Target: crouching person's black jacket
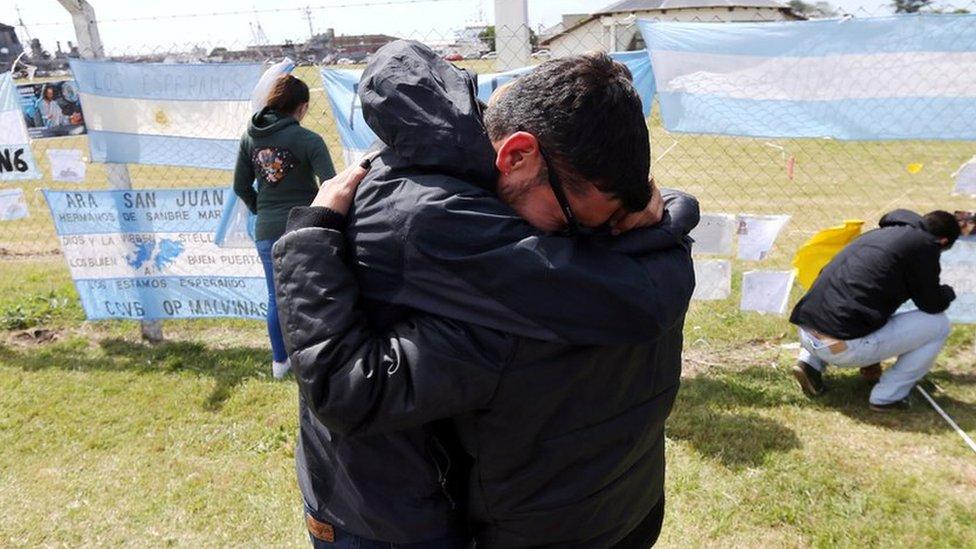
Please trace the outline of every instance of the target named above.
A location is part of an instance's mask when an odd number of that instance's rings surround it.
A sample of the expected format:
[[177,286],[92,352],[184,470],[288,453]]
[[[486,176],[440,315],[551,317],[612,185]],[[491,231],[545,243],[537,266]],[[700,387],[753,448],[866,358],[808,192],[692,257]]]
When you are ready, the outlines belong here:
[[833,337],[849,340],[863,337],[883,327],[903,303],[910,299],[921,311],[932,314],[944,312],[956,297],[953,288],[940,283],[940,261],[941,247],[936,237],[923,228],[920,215],[907,210],[895,210],[885,215],[879,222],[879,228],[864,234],[844,248],[823,270],[808,293],[796,304],[789,321],[799,326],[814,329]]
[[[665,219],[660,225],[614,238],[595,236],[572,238],[543,234],[529,226],[493,194],[493,152],[482,125],[471,76],[446,64],[418,43],[398,42],[381,50],[372,66],[389,62],[388,70],[368,70],[360,87],[366,119],[387,145],[359,189],[344,236],[306,217],[280,240],[274,251],[279,315],[300,391],[300,435],[296,456],[299,485],[313,515],[360,536],[405,544],[462,533],[470,523],[481,547],[519,547],[549,544],[606,547],[623,538],[662,499],[664,474],[664,424],[677,390],[681,370],[682,323],[695,284],[687,234],[698,222],[698,202],[682,193],[667,193]],[[462,486],[447,485],[459,475]]]

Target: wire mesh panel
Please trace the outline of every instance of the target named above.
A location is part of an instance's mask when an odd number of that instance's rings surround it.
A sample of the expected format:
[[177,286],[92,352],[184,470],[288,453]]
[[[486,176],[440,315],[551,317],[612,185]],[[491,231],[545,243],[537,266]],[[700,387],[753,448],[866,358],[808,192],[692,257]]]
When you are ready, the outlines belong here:
[[[780,138],[742,137],[668,131],[656,104],[647,120],[651,136],[653,173],[660,185],[684,190],[700,198],[703,212],[790,215],[790,220],[766,262],[771,267],[785,267],[797,247],[817,230],[851,218],[864,219],[869,227],[888,210],[901,207],[924,211],[935,208],[976,210],[976,200],[969,196],[952,194],[955,172],[976,153],[976,142],[961,140],[896,140],[850,141],[814,137]],[[203,40],[163,47],[149,44],[131,51],[115,51],[107,44],[110,59],[135,63],[267,63],[289,56],[298,63],[293,73],[311,88],[310,109],[301,124],[324,137],[338,170],[345,165],[337,125],[322,82],[321,68],[362,69],[372,52],[390,40],[404,38],[425,42],[457,65],[481,74],[499,72],[498,58],[505,57],[504,43],[495,37],[521,30],[484,26],[455,33],[439,31],[408,31],[386,35],[343,36],[330,33],[316,35],[306,43],[264,44],[232,44]],[[109,190],[111,165],[93,162],[90,134],[35,137],[31,145],[43,178],[35,181],[3,182],[2,189],[22,189],[29,213],[21,219],[0,222],[0,261],[60,255],[57,236],[41,190]],[[784,21],[824,15],[805,3],[792,7],[665,10],[651,13],[593,15],[545,29],[528,29],[533,52],[524,62],[530,66],[555,56],[581,54],[592,50],[639,51],[646,47],[637,19],[715,23]],[[134,189],[231,188],[231,170],[193,167],[174,161],[170,164],[127,164],[128,176]],[[164,110],[131,115],[156,117],[160,126],[196,127],[201,134],[224,123],[217,113],[198,112],[193,119],[170,120]],[[17,78],[17,85],[31,85],[41,103],[48,87],[60,89],[58,82],[74,80],[70,69],[62,68],[32,79]],[[964,87],[973,79],[972,71],[947,72],[941,64],[931,63],[930,78],[944,81],[947,87]],[[51,168],[66,156],[80,155],[86,171],[69,181]],[[855,70],[860,74],[850,85],[883,77],[867,57]],[[170,158],[193,157],[202,153],[186,142],[173,141]],[[976,50],[976,35],[959,34],[959,50]],[[910,88],[914,83],[893,78],[890,85]],[[816,75],[796,74],[794,86],[808,79]],[[858,10],[853,16],[862,17],[875,10]],[[212,23],[220,24],[221,16],[212,15]],[[857,90],[835,90],[839,95]],[[108,20],[102,24],[127,24]]]

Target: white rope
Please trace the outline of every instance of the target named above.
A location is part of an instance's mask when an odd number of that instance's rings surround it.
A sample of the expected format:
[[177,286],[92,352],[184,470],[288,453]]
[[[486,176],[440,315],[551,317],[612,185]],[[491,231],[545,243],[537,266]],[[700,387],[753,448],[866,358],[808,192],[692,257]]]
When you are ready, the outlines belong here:
[[915,387],[929,403],[949,424],[959,435],[974,452],[976,452],[976,444],[955,422],[929,395],[926,391],[917,385]]

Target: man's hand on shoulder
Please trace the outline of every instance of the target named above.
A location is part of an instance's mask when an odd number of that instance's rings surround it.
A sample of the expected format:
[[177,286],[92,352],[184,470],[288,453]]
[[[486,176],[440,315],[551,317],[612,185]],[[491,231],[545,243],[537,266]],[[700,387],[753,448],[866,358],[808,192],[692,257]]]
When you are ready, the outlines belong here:
[[643,210],[636,212],[630,212],[623,209],[618,210],[610,219],[610,227],[612,235],[617,235],[638,228],[649,227],[660,223],[663,218],[664,210],[664,204],[660,190],[651,177],[649,181],[651,188],[651,198],[647,205]]

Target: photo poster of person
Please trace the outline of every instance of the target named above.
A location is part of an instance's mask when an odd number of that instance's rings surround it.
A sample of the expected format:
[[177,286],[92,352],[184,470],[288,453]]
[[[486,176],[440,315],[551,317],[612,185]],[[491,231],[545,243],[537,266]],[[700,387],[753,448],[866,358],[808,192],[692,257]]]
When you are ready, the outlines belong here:
[[33,139],[83,135],[86,131],[77,84],[71,80],[17,85],[29,137]]
[[965,241],[971,241],[976,242],[976,212],[970,211],[955,211],[954,213],[961,230],[961,239]]

